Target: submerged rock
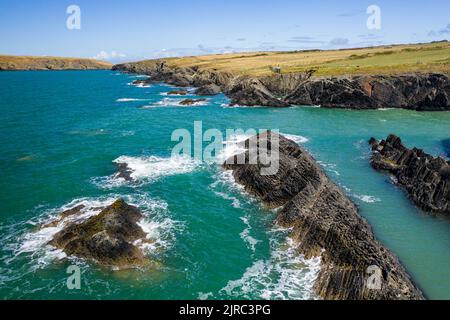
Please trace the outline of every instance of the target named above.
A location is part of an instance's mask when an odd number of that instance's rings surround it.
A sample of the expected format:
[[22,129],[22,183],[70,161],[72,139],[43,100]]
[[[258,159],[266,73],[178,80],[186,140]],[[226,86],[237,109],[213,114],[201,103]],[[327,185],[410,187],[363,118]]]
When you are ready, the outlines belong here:
[[[119,199],[109,206],[103,208],[99,214],[95,215],[84,221],[80,222],[74,220],[64,225],[63,229],[55,235],[49,244],[63,251],[69,256],[74,256],[91,260],[102,265],[116,267],[122,269],[143,266],[145,263],[144,255],[141,249],[134,244],[137,240],[147,241],[145,232],[141,228],[138,223],[143,217],[139,209],[126,203],[123,199]],[[70,216],[80,214],[84,206],[79,206],[62,213],[60,219]]]
[[199,103],[204,102],[207,100],[205,99],[186,99],[182,101],[181,100],[180,105],[185,106],[189,106],[194,105]]
[[379,142],[374,138],[371,138],[369,142],[371,144],[373,152],[371,162],[373,168],[390,172],[395,176],[397,182],[400,186],[404,187],[412,201],[419,207],[426,211],[438,213],[450,214],[450,163],[441,157],[434,157],[417,148],[409,149],[404,146],[400,138],[391,134],[387,139]]
[[147,78],[145,79],[138,79],[133,81],[132,84],[135,86],[147,86],[155,83],[154,82],[151,78]]
[[[294,142],[278,135],[279,139],[279,169],[276,175],[262,175],[260,170],[266,166],[251,157],[256,157],[262,146],[267,146],[267,150],[272,152],[273,140],[275,133],[265,133],[258,136],[258,145],[246,140],[245,164],[235,164],[237,156],[227,159],[223,168],[232,170],[236,181],[244,186],[246,191],[262,200],[269,208],[282,207],[278,212],[277,222],[284,227],[292,228],[292,237],[299,245],[299,251],[308,258],[321,256],[321,269],[314,286],[315,291],[324,299],[424,299],[423,294],[414,284],[404,268],[392,253],[376,240],[370,226],[358,213],[357,208],[341,189],[328,178],[314,159]],[[380,288],[368,286],[370,268],[379,271]]]
[[115,178],[122,179],[123,179],[128,182],[133,182],[134,180],[131,175],[133,172],[133,171],[129,166],[127,163],[121,163],[123,162],[119,163],[116,163],[118,170],[117,175],[116,173]]
[[172,90],[168,92],[167,91],[167,95],[181,95],[183,96],[188,94],[189,93],[185,90]]

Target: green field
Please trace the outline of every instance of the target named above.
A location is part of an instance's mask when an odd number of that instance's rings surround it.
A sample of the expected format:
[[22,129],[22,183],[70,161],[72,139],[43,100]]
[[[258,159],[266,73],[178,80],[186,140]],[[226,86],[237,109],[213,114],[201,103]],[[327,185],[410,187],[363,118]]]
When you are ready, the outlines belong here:
[[[255,76],[264,76],[273,74],[272,67],[280,67],[282,73],[304,72],[315,69],[315,76],[353,75],[360,74],[380,75],[414,73],[426,73],[433,72],[450,74],[450,42],[445,41],[424,44],[402,45],[385,46],[365,48],[340,50],[317,50],[282,52],[256,52],[176,58],[165,59],[169,66],[180,67],[186,67],[197,66],[201,69],[229,72],[236,74]],[[152,59],[137,63],[141,67],[153,63]]]

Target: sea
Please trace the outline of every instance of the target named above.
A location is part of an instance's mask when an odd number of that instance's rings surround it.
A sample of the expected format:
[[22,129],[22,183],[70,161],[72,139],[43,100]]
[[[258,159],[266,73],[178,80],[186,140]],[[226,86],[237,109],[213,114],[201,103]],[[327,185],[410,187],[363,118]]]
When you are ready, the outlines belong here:
[[[449,157],[450,112],[418,112],[394,109],[364,111],[298,106],[283,109],[233,106],[225,95],[210,97],[191,106],[183,106],[179,103],[186,98],[199,99],[189,87],[186,97],[166,95],[175,88],[163,83],[137,86],[131,82],[144,76],[106,71],[21,71],[0,73],[0,140],[1,144],[0,215],[0,299],[257,299],[296,300],[320,299],[314,294],[313,286],[321,265],[320,257],[305,260],[289,237],[289,230],[275,224],[276,211],[265,208],[234,182],[232,175],[221,168],[219,162],[186,156],[174,157],[171,152],[178,142],[171,137],[177,129],[194,134],[195,123],[201,122],[202,130],[215,129],[223,134],[223,150],[215,155],[218,159],[238,149],[238,142],[245,139],[247,130],[278,130],[310,152],[334,182],[342,187],[359,208],[360,214],[370,223],[377,238],[396,255],[429,299],[450,299],[450,219],[425,213],[414,206],[389,175],[374,171],[370,165],[369,138],[384,139],[391,133],[399,135],[407,146],[415,146],[437,156]],[[153,243],[143,248],[152,265],[143,269],[117,270],[100,266],[79,258],[71,257],[47,244],[59,227],[39,228],[64,210],[82,204],[94,214],[97,207],[109,205],[119,197],[140,208],[146,218],[140,224]],[[135,182],[128,182],[116,176],[118,163],[128,163]],[[80,286],[76,288],[67,285],[70,267],[76,265],[80,271]],[[226,131],[239,129],[245,132],[227,136]],[[196,141],[196,147],[205,148],[209,142]]]

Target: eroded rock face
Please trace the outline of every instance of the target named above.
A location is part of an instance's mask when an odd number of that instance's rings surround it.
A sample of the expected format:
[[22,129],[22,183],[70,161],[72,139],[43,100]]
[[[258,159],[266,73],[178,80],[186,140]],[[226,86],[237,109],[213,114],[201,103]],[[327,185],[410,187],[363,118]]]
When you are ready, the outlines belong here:
[[369,109],[384,108],[400,108],[411,109],[419,111],[429,111],[450,110],[450,82],[448,76],[441,74],[431,74],[427,75],[378,76],[339,77],[311,79],[298,86],[295,90],[285,97],[286,101],[292,104],[321,105],[322,107],[337,108]]
[[[100,213],[91,217],[85,221],[81,222],[74,221],[65,225],[63,229],[55,235],[49,244],[64,251],[68,255],[88,259],[102,265],[121,268],[129,268],[141,266],[145,265],[145,260],[143,252],[134,243],[138,240],[146,241],[146,234],[138,224],[143,217],[138,208],[127,204],[124,200],[120,199],[109,206],[102,209]],[[66,216],[79,214],[84,206],[79,206],[61,214],[61,218]]]
[[401,108],[422,111],[435,111],[450,110],[450,81],[448,75],[442,74],[411,74],[388,76],[313,77],[314,70],[302,73],[280,74],[257,78],[236,75],[222,72],[201,70],[197,67],[177,68],[169,67],[164,60],[154,60],[143,63],[115,65],[114,70],[149,74],[151,82],[163,82],[182,87],[192,86],[199,87],[198,93],[216,93],[219,87],[232,101],[232,105],[255,106],[286,107],[292,105],[319,105],[326,108],[374,109],[381,108]]
[[[314,159],[294,142],[279,135],[280,168],[277,174],[268,176],[261,175],[261,170],[264,166],[259,162],[253,162],[248,161],[244,164],[233,164],[232,158],[226,161],[223,168],[232,170],[236,181],[244,186],[246,191],[262,200],[269,207],[281,207],[276,221],[283,226],[292,228],[292,237],[299,245],[299,251],[307,257],[321,256],[322,261],[321,270],[315,285],[316,292],[325,299],[424,299],[421,291],[416,287],[403,267],[392,253],[376,240],[369,225],[358,213],[357,207],[348,198],[343,191],[328,178]],[[366,284],[369,276],[366,272],[370,266],[375,266],[381,270],[381,290],[370,289]],[[271,151],[272,134],[266,133],[258,136],[259,142],[257,148],[262,145]],[[246,159],[250,161],[251,155],[257,155],[249,149],[255,145],[246,141]]]
[[210,84],[199,87],[195,92],[195,94],[203,96],[213,96],[219,94],[221,91],[221,89],[218,85],[214,84]]
[[377,170],[383,170],[392,173],[395,177],[398,184],[405,188],[410,198],[417,206],[426,211],[446,214],[450,214],[450,163],[441,157],[434,157],[417,148],[409,149],[403,145],[401,139],[394,135],[389,135],[387,139],[379,142],[374,138],[371,138],[369,142],[371,144],[373,152],[371,160],[372,166]]

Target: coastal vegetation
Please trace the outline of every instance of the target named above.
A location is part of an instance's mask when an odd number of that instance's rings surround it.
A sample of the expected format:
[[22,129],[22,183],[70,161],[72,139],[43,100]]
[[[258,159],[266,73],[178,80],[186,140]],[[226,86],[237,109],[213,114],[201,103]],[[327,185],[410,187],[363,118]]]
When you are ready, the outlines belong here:
[[[182,68],[195,66],[203,70],[225,72],[230,72],[237,75],[264,76],[275,74],[274,69],[279,70],[275,73],[299,73],[315,70],[315,76],[360,75],[389,75],[411,73],[441,73],[450,74],[450,42],[444,41],[421,44],[382,46],[352,49],[334,50],[313,50],[282,52],[257,52],[211,55],[165,59],[169,66]],[[143,67],[152,61],[148,60],[137,63]]]

